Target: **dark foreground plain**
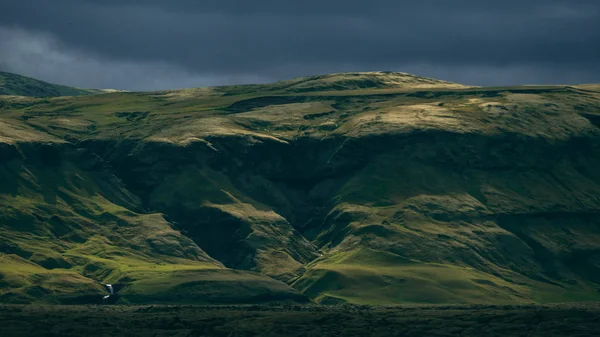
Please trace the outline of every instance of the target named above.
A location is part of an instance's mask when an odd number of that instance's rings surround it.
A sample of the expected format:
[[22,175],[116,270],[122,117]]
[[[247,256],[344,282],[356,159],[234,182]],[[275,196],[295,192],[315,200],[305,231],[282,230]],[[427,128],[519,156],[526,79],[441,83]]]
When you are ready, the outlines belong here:
[[12,336],[546,336],[597,336],[600,332],[600,303],[577,304],[498,306],[404,306],[386,307],[364,306],[263,305],[239,306],[66,306],[0,305],[0,335],[5,337]]

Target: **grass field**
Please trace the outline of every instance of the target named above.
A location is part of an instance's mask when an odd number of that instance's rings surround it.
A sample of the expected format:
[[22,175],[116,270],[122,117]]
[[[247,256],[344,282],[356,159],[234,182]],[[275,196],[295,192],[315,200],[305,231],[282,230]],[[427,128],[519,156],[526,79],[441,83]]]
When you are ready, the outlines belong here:
[[595,336],[600,329],[600,310],[597,304],[566,304],[547,306],[501,306],[497,305],[475,306],[407,306],[385,307],[359,306],[302,306],[298,305],[276,306],[255,305],[251,306],[0,306],[0,324],[3,336],[150,336],[371,336]]

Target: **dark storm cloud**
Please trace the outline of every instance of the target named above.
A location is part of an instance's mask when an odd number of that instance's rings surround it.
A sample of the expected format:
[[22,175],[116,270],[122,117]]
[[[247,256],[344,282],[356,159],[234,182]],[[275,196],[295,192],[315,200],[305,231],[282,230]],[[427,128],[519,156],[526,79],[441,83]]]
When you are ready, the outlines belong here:
[[[486,84],[600,82],[600,1],[537,1],[455,1],[439,0],[405,2],[389,0],[353,1],[281,1],[272,0],[236,1],[82,0],[74,1],[23,0],[19,1],[0,1],[0,26],[6,39],[0,42],[0,68],[27,69],[28,64],[21,60],[24,55],[40,62],[55,63],[55,67],[31,68],[52,80],[69,79],[69,68],[59,69],[65,62],[97,80],[79,81],[79,85],[104,83],[109,86],[140,89],[272,80],[304,75],[339,71],[390,70],[404,71],[471,84]],[[116,68],[121,75],[110,81]],[[39,50],[32,54],[32,44],[37,44]],[[132,76],[121,76],[129,71]]]

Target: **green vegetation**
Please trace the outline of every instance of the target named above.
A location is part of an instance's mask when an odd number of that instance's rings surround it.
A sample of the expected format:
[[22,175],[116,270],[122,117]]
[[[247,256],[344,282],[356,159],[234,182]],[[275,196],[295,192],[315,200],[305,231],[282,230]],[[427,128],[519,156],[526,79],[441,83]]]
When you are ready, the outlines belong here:
[[448,306],[406,305],[390,307],[357,306],[273,305],[217,306],[70,306],[28,306],[0,305],[0,324],[4,336],[142,336],[324,336],[528,336],[595,336],[600,329],[598,304],[564,304],[560,305],[494,305],[476,306],[458,305]]
[[107,293],[102,283],[118,284],[121,303],[256,303],[266,301],[313,301],[324,304],[475,303],[536,303],[600,300],[600,94],[595,85],[476,88],[404,74],[379,72],[324,75],[266,84],[138,93],[118,92],[72,97],[0,96],[0,302],[92,303]]

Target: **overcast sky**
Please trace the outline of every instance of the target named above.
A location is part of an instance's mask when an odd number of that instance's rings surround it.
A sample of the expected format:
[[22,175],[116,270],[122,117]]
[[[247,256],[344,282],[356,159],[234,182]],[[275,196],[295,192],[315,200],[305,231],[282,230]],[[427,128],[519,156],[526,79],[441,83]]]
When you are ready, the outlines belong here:
[[241,83],[258,83],[309,75],[347,71],[371,71],[380,70],[401,71],[473,85],[564,84],[600,82],[600,0],[418,0],[409,1],[391,0],[172,0],[0,0],[0,69],[57,83],[83,87],[147,90]]

